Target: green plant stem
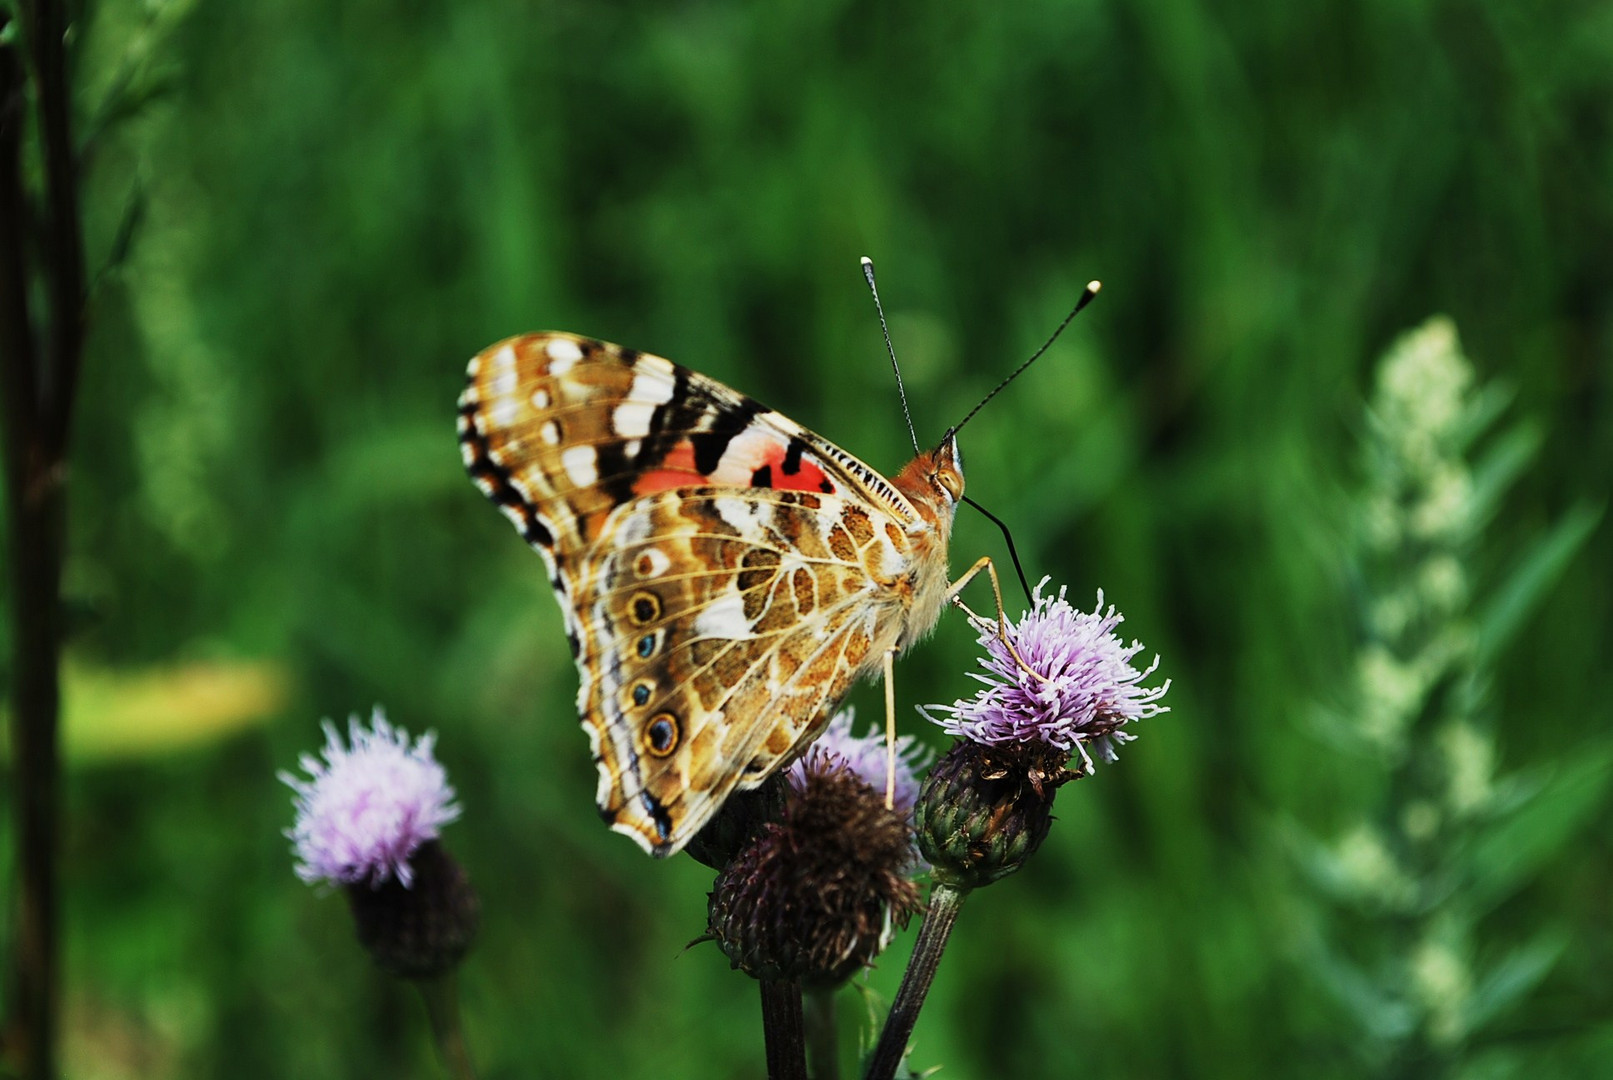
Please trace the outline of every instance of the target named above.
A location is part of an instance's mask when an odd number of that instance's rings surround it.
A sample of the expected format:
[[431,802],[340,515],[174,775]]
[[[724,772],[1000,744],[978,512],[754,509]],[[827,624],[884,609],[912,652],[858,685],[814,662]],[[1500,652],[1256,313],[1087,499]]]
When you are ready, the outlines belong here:
[[439,1056],[451,1080],[475,1080],[476,1075],[464,1036],[460,1014],[457,979],[453,971],[433,979],[423,979],[416,982],[425,1004]]
[[891,1080],[903,1058],[920,1010],[929,990],[957,916],[968,890],[938,882],[932,888],[928,910],[918,934],[908,966],[865,1074],[866,1080]]
[[804,1017],[809,1060],[812,1080],[839,1080],[838,1024],[836,1004],[838,988],[808,990],[804,1000]]
[[759,979],[767,1063],[768,1080],[807,1080],[802,1002],[799,982],[792,981]]

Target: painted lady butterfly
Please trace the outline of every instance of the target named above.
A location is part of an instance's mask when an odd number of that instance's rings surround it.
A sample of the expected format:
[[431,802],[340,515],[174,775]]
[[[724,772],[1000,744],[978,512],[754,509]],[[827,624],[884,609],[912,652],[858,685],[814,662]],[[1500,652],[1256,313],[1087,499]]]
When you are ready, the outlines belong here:
[[716,381],[652,355],[565,333],[536,333],[503,340],[473,358],[459,406],[458,433],[469,475],[545,559],[580,675],[578,706],[599,769],[598,806],[607,823],[659,857],[681,850],[736,789],[752,789],[807,749],[856,678],[884,668],[889,702],[891,660],[932,630],[945,603],[981,568],[993,573],[988,558],[950,585],[946,549],[964,482],[954,431],[888,480],[845,450]]

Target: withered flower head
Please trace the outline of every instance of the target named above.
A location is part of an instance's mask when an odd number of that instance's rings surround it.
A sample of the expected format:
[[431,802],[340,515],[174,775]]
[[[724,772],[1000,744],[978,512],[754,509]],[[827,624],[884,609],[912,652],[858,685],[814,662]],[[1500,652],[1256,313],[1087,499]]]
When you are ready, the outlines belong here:
[[918,885],[908,876],[915,864],[911,830],[903,814],[885,808],[883,794],[831,758],[810,759],[797,782],[788,786],[781,820],[765,825],[718,876],[708,907],[708,928],[734,966],[759,979],[798,980],[809,986],[837,986],[869,964],[920,906]]

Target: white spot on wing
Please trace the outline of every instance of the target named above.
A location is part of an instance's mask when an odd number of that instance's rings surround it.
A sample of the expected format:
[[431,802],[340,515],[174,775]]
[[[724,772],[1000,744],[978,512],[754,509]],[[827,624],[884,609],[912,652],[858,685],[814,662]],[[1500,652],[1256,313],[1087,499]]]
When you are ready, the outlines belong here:
[[549,358],[549,373],[554,376],[561,376],[567,373],[575,363],[582,358],[582,351],[575,341],[565,338],[555,338],[548,343],[545,350]]
[[642,363],[637,370],[630,390],[613,415],[615,431],[624,437],[643,438],[649,434],[650,425],[655,409],[671,400],[675,390],[675,382],[666,371]]
[[614,433],[629,438],[643,438],[649,434],[651,421],[657,406],[651,403],[633,400],[625,400],[614,409],[612,421]]
[[561,452],[561,462],[571,482],[579,488],[591,486],[597,482],[597,456],[592,446],[571,446]]
[[501,396],[488,407],[487,414],[496,428],[503,429],[508,429],[515,426],[519,413],[518,402],[513,397]]
[[640,440],[636,438],[630,440],[624,444],[624,456],[631,460],[637,457],[641,449],[642,444]]
[[495,397],[508,397],[514,395],[517,384],[516,355],[513,345],[507,344],[497,350],[492,357],[493,370],[489,388]]
[[618,549],[628,548],[649,538],[652,525],[651,516],[647,510],[640,509],[624,518],[618,527],[614,541]]
[[635,371],[635,378],[628,396],[633,399],[660,405],[670,401],[675,391],[675,381],[669,366],[656,366],[648,363],[648,358],[641,357]]
[[533,394],[531,400],[533,407],[538,410],[544,410],[549,407],[551,400],[550,396],[547,390],[543,389],[538,389]]
[[540,429],[540,437],[545,444],[553,446],[560,442],[560,430],[558,424],[552,420],[545,422]]
[[754,519],[759,506],[742,499],[730,496],[714,499],[714,508],[720,517],[728,524],[744,534],[750,534],[754,528]]
[[649,564],[647,573],[641,576],[648,577],[658,577],[667,571],[671,565],[669,557],[658,548],[650,547],[644,549],[640,554],[639,559],[647,559]]
[[780,445],[777,435],[753,421],[751,426],[740,433],[729,442],[712,475],[715,480],[734,483],[748,483],[753,472],[763,464],[776,458],[780,450]]
[[751,624],[744,614],[744,602],[741,594],[733,593],[724,596],[703,608],[696,617],[694,627],[696,636],[723,639],[743,639],[751,636]]

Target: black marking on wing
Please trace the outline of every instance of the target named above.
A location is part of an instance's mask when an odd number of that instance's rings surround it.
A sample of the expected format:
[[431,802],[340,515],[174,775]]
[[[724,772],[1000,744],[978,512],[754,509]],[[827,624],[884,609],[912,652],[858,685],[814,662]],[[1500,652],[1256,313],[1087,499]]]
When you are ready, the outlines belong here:
[[755,488],[769,488],[773,487],[772,474],[772,468],[770,464],[766,464],[755,470],[752,475],[751,486]]
[[665,460],[677,442],[705,411],[703,406],[691,401],[688,371],[674,365],[674,388],[669,400],[655,409],[651,414],[648,433],[642,441],[638,464],[643,468],[652,468]]
[[708,476],[715,472],[727,447],[735,437],[746,429],[754,418],[765,410],[760,404],[750,398],[744,398],[737,408],[721,410],[710,430],[691,434],[690,439],[694,454],[695,467],[701,473]]
[[518,508],[526,525],[520,531],[524,540],[530,544],[551,548],[556,544],[554,535],[541,519],[535,506],[514,487],[511,470],[493,460],[486,438],[476,429],[473,418],[478,406],[471,402],[460,409],[463,414],[472,418],[461,435],[461,442],[470,449],[471,457],[466,470],[492,501],[499,505]]
[[669,843],[672,833],[672,823],[670,815],[665,805],[652,793],[647,790],[641,790],[638,795],[640,800],[656,827],[660,842],[657,848],[663,848]]
[[631,500],[634,496],[633,485],[637,475],[636,464],[628,456],[625,442],[614,441],[601,443],[596,446],[598,480],[595,484],[617,504]]
[[791,436],[781,466],[781,471],[786,475],[794,475],[799,472],[803,453],[806,448],[806,444],[799,436]]
[[770,411],[766,406],[748,397],[695,375],[679,365],[673,364],[674,387],[669,400],[654,410],[638,453],[632,460],[631,467],[638,472],[651,471],[661,465],[683,439],[689,440],[694,454],[694,465],[699,472],[708,476],[715,471],[732,440],[749,428],[756,417]]

